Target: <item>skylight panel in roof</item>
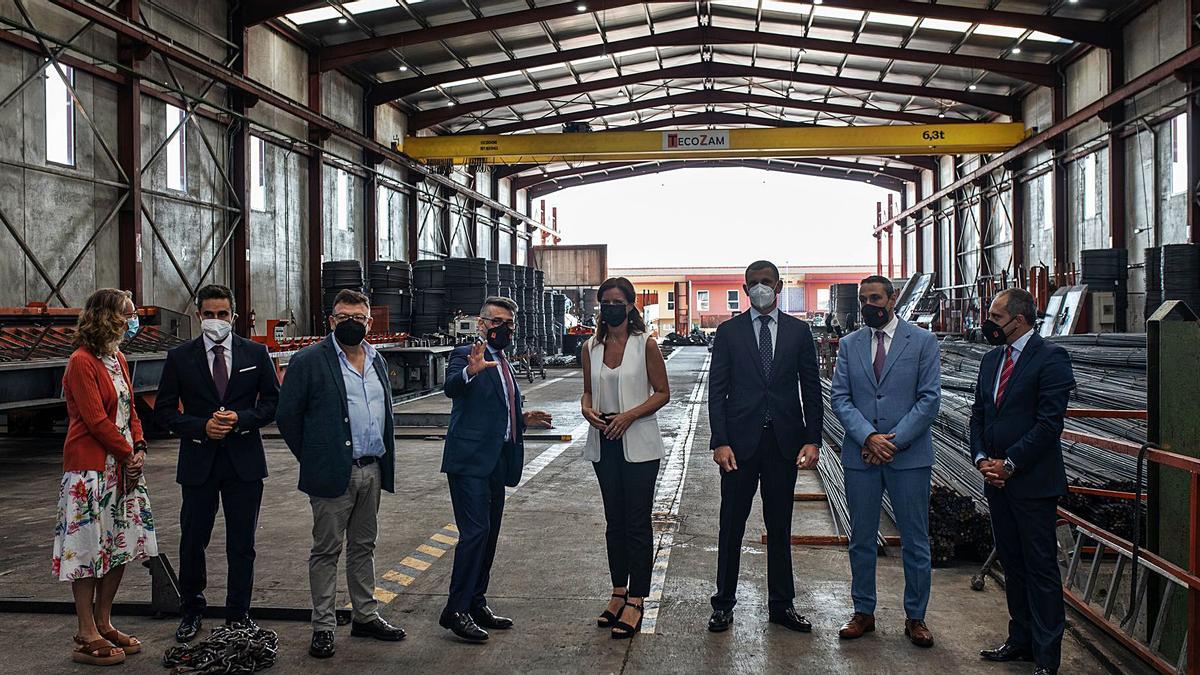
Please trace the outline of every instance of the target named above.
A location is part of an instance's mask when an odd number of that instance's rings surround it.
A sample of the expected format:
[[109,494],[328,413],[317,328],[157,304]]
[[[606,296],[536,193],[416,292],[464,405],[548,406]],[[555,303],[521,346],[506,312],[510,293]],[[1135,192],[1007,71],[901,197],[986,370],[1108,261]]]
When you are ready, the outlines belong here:
[[1028,36],[1028,40],[1056,43],[1070,44],[1073,41],[1058,36],[1038,31],[1035,31]]
[[[285,15],[289,20],[298,25],[302,25],[339,18],[343,16],[335,7],[320,7],[314,9],[306,10]],[[400,6],[394,0],[356,0],[343,3],[343,8],[351,14],[356,15],[387,9],[394,9]],[[416,4],[423,0],[407,0],[411,4]]]
[[910,27],[915,24],[917,19],[915,17],[877,12],[870,12],[867,19],[869,23],[877,23]]
[[1014,27],[1010,27],[987,24],[980,24],[975,31],[976,34],[1001,37],[1010,38],[1016,38],[1024,34],[1025,29]]
[[[801,5],[790,2],[778,0],[762,0],[762,7],[764,11],[769,11],[800,15],[807,15],[810,10],[810,5]],[[711,0],[711,4],[715,6],[722,6],[749,9],[757,11],[759,0]]]
[[933,18],[927,18],[922,21],[921,26],[922,29],[927,29],[956,32],[961,33],[966,32],[972,25],[966,22],[948,20]]
[[861,21],[863,15],[863,11],[824,6],[815,6],[815,15],[819,17],[842,19],[856,22]]

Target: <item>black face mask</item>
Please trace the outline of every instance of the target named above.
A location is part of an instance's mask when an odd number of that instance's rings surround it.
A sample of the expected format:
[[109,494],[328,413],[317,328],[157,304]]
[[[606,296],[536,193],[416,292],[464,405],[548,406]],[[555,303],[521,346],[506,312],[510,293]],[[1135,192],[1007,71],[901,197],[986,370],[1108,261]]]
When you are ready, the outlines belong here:
[[629,309],[627,305],[619,304],[605,304],[600,307],[601,314],[601,318],[608,326],[613,327],[619,326],[625,322],[629,313]]
[[341,344],[345,346],[358,346],[363,340],[367,332],[367,327],[363,324],[350,318],[337,324],[334,329],[334,335],[336,340]]
[[1005,345],[1007,339],[1006,328],[1015,318],[1011,319],[1002,326],[989,319],[984,322],[981,327],[981,332],[988,344],[995,346]]
[[490,328],[487,333],[487,344],[493,349],[497,351],[502,351],[510,345],[513,331],[510,327],[503,325],[502,326]]
[[889,312],[886,307],[882,307],[870,304],[866,304],[861,307],[861,311],[865,324],[874,329],[881,329],[889,323],[890,319]]

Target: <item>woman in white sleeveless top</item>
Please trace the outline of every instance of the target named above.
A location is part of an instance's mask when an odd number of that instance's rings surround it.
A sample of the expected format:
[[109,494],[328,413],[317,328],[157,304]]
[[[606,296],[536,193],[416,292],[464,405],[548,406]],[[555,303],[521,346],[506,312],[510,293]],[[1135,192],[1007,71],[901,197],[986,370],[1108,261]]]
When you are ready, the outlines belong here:
[[611,627],[613,639],[629,638],[641,631],[644,597],[649,594],[653,555],[651,513],[658,468],[665,451],[655,413],[670,400],[665,361],[655,341],[646,334],[646,325],[634,305],[636,294],[633,286],[625,277],[606,280],[599,288],[600,316],[597,332],[582,351],[584,386],[581,411],[591,425],[583,457],[593,462],[601,490],[606,521],[606,543],[613,590],[609,605],[597,621],[599,627]]

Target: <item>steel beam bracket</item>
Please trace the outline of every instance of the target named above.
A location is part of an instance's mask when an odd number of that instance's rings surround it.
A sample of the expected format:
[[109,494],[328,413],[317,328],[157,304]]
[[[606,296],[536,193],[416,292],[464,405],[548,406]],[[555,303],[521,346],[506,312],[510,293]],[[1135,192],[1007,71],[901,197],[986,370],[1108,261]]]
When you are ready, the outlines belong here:
[[1122,102],[1100,110],[1097,114],[1097,118],[1103,122],[1111,125],[1116,120],[1122,116],[1124,112],[1124,103]]
[[232,92],[235,105],[240,106],[246,110],[253,108],[260,102],[260,98],[255,94],[234,88]]
[[382,163],[385,159],[382,154],[371,150],[365,150],[363,154],[363,161],[368,166],[374,167]]
[[332,135],[332,130],[324,127],[310,127],[309,132],[309,139],[311,143],[322,144],[330,139]]

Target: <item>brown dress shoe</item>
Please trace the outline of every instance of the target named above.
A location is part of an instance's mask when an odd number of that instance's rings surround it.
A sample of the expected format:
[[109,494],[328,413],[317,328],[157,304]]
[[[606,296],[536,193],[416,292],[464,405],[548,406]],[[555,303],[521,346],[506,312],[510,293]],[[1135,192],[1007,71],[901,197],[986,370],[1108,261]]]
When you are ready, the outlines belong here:
[[861,637],[866,633],[875,631],[875,619],[873,615],[865,614],[856,612],[839,630],[839,639],[856,639]]
[[915,619],[908,619],[905,623],[905,634],[914,645],[921,647],[932,647],[934,643],[932,634],[923,620]]

